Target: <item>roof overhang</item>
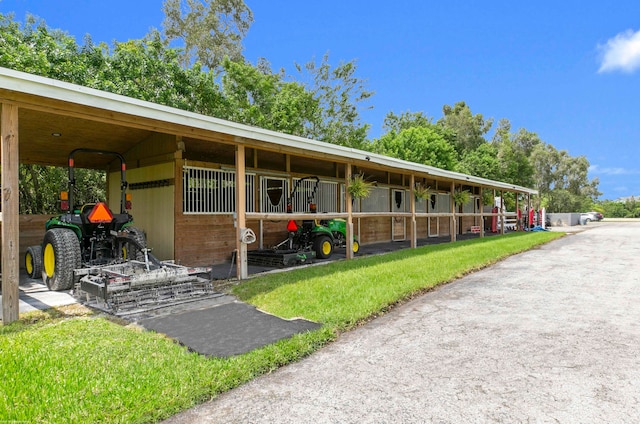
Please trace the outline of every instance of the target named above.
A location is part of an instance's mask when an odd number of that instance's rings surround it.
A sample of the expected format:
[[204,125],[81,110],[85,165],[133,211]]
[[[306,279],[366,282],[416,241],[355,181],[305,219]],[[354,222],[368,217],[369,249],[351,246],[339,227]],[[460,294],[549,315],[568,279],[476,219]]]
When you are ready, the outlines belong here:
[[[269,148],[276,151],[291,152],[307,152],[312,156],[328,158],[338,162],[389,168],[399,172],[450,180],[459,183],[529,194],[537,194],[537,190],[450,171],[393,158],[382,155],[241,124],[90,88],[0,67],[0,102],[14,103],[20,107],[42,113],[51,113],[71,119],[88,119],[103,127],[113,125],[128,131],[154,131],[218,141],[222,138],[231,143],[242,143],[248,146]],[[42,133],[51,133],[47,128],[41,128]]]

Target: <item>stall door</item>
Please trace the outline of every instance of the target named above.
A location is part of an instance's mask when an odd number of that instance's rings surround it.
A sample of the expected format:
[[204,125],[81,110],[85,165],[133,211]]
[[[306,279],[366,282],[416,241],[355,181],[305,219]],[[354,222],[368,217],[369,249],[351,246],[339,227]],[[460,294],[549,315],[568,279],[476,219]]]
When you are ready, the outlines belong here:
[[[392,217],[392,241],[399,241],[406,239],[406,217]],[[406,210],[406,190],[393,190],[391,196],[392,194],[392,212],[404,213]]]

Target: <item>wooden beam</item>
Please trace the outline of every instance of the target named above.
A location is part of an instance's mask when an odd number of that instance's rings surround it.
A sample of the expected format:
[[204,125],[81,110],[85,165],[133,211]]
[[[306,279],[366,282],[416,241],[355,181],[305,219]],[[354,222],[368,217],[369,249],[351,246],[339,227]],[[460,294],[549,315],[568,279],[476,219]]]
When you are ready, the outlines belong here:
[[246,229],[246,204],[245,149],[244,145],[237,145],[236,150],[236,236],[237,256],[236,254],[237,279],[242,280],[248,278],[248,269],[247,244],[241,241],[243,233]]
[[3,103],[0,120],[1,140],[1,170],[2,204],[3,217],[2,224],[2,317],[3,326],[19,319],[19,191],[18,187],[19,177],[19,148],[18,106]]
[[409,192],[410,200],[411,224],[411,248],[417,248],[417,234],[416,211],[416,204],[415,191],[414,193],[415,187],[415,175],[411,173],[410,178],[410,194]]
[[345,203],[347,215],[346,224],[346,259],[353,259],[353,218],[352,201],[352,197],[348,190],[348,189],[352,175],[352,168],[350,163],[345,166]]
[[455,242],[457,238],[456,229],[457,220],[456,213],[456,204],[454,200],[455,186],[455,182],[451,180],[450,187],[450,207],[452,215],[451,214],[450,229],[450,241]]
[[480,213],[480,224],[481,228],[480,233],[480,238],[483,238],[485,234],[484,233],[485,229],[484,222],[484,218],[482,214],[483,212],[484,207],[483,202],[483,187],[480,187],[479,194],[479,205],[479,209],[478,213]]

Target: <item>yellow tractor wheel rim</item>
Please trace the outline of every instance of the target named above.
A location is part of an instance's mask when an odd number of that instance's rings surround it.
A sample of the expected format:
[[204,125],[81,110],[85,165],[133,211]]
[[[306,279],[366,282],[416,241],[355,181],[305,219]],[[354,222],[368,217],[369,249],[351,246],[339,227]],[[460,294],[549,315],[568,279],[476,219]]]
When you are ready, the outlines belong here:
[[33,272],[33,258],[30,252],[27,252],[25,258],[25,267],[28,274],[29,275],[31,275]]
[[322,251],[324,255],[327,255],[331,253],[332,245],[330,241],[324,241],[322,244]]
[[354,241],[353,244],[353,253],[357,253],[359,250],[359,243],[356,241]]
[[51,244],[47,244],[45,247],[43,256],[44,268],[46,275],[51,278],[54,274],[55,268],[55,254],[53,246]]

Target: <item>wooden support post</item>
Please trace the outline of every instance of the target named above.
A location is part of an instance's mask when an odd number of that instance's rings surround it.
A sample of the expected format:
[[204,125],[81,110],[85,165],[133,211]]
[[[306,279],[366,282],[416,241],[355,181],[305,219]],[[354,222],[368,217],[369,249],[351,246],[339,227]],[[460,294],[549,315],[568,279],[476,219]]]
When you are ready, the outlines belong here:
[[500,209],[499,213],[501,214],[501,217],[500,217],[502,225],[501,226],[501,235],[505,235],[506,219],[504,207],[504,192],[505,191],[501,190],[500,195]]
[[484,219],[483,212],[484,208],[483,201],[483,189],[484,188],[480,187],[479,194],[480,224],[480,231],[479,235],[481,239],[482,238],[486,235],[484,233],[485,231]]
[[518,219],[519,213],[519,193],[515,192],[515,196],[516,212],[516,231],[520,231],[522,230],[521,225],[521,219]]
[[245,147],[239,144],[236,148],[236,155],[235,159],[236,165],[236,226],[236,244],[237,248],[236,261],[236,274],[238,279],[241,280],[248,278],[247,244],[242,242],[243,231],[246,229],[246,188],[245,157]]
[[410,200],[411,222],[411,248],[417,248],[417,234],[416,211],[416,199],[414,189],[415,191],[415,175],[411,173],[410,180]]
[[1,176],[2,198],[2,312],[2,320],[3,326],[19,319],[19,190],[18,185],[19,179],[18,106],[4,103],[2,107],[0,120],[1,142]]
[[353,200],[351,195],[348,190],[348,186],[349,186],[352,175],[352,169],[351,164],[346,164],[345,169],[345,203],[347,215],[346,228],[346,259],[352,259],[354,255],[353,254],[353,240],[354,234],[353,230],[352,203]]
[[450,222],[450,238],[451,242],[455,242],[457,238],[456,229],[457,220],[456,213],[456,204],[454,200],[455,187],[455,183],[452,181],[450,185],[450,189],[451,193],[450,198],[450,208],[452,215]]

